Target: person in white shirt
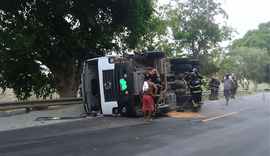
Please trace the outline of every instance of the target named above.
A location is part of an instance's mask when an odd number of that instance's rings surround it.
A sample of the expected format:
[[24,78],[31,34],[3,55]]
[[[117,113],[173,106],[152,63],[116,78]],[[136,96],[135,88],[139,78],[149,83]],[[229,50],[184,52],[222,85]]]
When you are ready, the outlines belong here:
[[226,101],[226,105],[228,105],[229,100],[231,92],[231,88],[235,85],[234,81],[230,78],[228,73],[227,73],[222,80],[224,90],[224,94]]

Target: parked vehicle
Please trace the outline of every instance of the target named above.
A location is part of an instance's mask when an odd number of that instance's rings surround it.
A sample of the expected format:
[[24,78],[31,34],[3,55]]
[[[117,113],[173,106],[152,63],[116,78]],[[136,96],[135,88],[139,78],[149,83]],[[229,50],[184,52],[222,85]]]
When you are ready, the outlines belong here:
[[166,113],[170,111],[170,109],[180,106],[190,97],[189,93],[189,89],[187,86],[187,80],[189,72],[195,67],[199,70],[199,61],[188,58],[166,58],[164,52],[160,51],[155,51],[151,52],[148,52],[132,54],[123,54],[123,56],[112,56],[96,57],[95,53],[89,53],[86,55],[87,59],[83,62],[82,77],[82,92],[85,112],[90,114],[100,110],[105,115],[113,115],[120,114],[123,116],[132,116],[134,117],[142,115],[142,104],[139,97],[140,88],[144,81],[144,75],[149,73],[151,69],[156,69],[160,76],[162,83],[161,93],[158,102],[158,107],[161,111],[161,113]]

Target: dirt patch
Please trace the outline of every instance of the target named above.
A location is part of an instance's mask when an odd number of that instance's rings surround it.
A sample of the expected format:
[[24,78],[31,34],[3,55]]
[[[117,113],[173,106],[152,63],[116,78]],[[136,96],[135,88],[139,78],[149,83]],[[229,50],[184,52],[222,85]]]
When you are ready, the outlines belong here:
[[191,112],[182,112],[172,111],[164,115],[175,118],[184,118],[199,117],[204,117],[204,116],[197,113]]
[[3,91],[0,87],[0,100],[1,102],[16,101],[17,98],[16,98],[15,94],[14,94],[12,89],[7,88],[5,92],[3,94]]

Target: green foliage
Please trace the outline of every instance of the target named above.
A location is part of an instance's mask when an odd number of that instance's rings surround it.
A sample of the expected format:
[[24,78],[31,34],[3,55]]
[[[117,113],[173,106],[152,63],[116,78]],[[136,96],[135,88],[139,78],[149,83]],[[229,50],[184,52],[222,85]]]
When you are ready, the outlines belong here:
[[250,30],[245,34],[243,38],[238,39],[234,41],[231,47],[231,49],[235,49],[235,48],[243,46],[248,47],[250,47],[262,49],[266,49],[270,55],[270,29],[266,29],[264,28],[262,29],[258,29]]
[[[61,98],[66,97],[73,97],[77,95],[77,90],[80,82],[81,64],[84,59],[85,52],[97,52],[97,54],[102,56],[109,52],[120,52],[124,49],[129,48],[135,48],[139,41],[141,36],[147,33],[149,24],[147,23],[154,10],[154,2],[151,0],[139,0],[135,1],[117,0],[102,0],[94,1],[82,0],[78,1],[62,0],[45,0],[41,1],[31,0],[18,1],[2,0],[0,3],[0,48],[1,66],[0,64],[1,75],[0,79],[2,88],[8,87],[13,89],[19,99],[27,99],[32,91],[38,96],[45,95],[44,91],[50,88],[51,93],[58,90]],[[45,65],[50,69],[51,73],[46,76],[42,73],[40,65]],[[37,83],[38,80],[43,83]],[[72,91],[72,94],[67,93]]]
[[158,8],[155,8],[156,10],[149,21],[147,23],[148,28],[147,30],[147,34],[146,34],[140,38],[140,41],[136,48],[140,51],[164,51],[168,57],[176,57],[176,53],[179,57],[179,55],[176,48],[174,43],[171,39],[169,35],[170,34],[168,30],[168,19],[166,19],[164,12],[163,6],[162,6]]
[[[236,49],[243,46],[246,47],[255,48],[265,50],[268,52],[268,57],[270,54],[270,21],[268,22],[259,24],[258,29],[250,30],[243,36],[245,37],[235,40],[230,48],[232,50]],[[268,62],[265,63],[264,67],[261,67],[264,69],[263,73],[265,73],[263,78],[258,79],[258,82],[261,83],[266,83],[270,84],[270,72],[269,68],[270,64],[269,59]]]
[[240,47],[233,50],[226,54],[226,58],[224,59],[222,63],[225,68],[232,73],[238,77],[238,79],[244,80],[244,79],[248,80],[252,80],[256,83],[260,81],[264,78],[267,73],[265,73],[265,66],[269,61],[269,57],[266,50],[244,47]]
[[218,43],[226,40],[231,39],[231,35],[234,30],[230,27],[226,26],[226,23],[221,26],[215,22],[215,16],[222,16],[226,19],[228,14],[221,7],[221,3],[217,3],[213,0],[191,0],[183,2],[179,0],[174,0],[178,7],[174,7],[169,5],[167,15],[170,21],[169,25],[172,30],[174,38],[177,42],[177,46],[186,51],[191,52],[194,58],[198,58],[200,54],[205,54],[209,52],[209,50],[214,48],[218,46]]
[[200,60],[201,73],[206,76],[209,77],[210,77],[219,71],[220,68],[219,67],[220,51],[222,50],[220,47],[219,49],[215,49],[212,51],[203,55],[199,55],[198,59]]
[[158,37],[163,36],[167,34],[166,25],[165,21],[160,18],[159,17],[160,14],[157,12],[156,11],[146,23],[147,27],[147,33],[140,38],[139,43],[136,47],[138,50],[147,51],[152,51],[156,50],[156,41]]

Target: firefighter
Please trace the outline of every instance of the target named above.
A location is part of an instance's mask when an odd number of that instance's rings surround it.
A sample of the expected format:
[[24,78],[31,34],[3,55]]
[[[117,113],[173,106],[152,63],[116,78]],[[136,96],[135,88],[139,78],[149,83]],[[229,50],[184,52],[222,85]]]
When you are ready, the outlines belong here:
[[214,100],[215,98],[214,99],[215,95],[216,83],[215,77],[213,76],[212,75],[210,82],[209,80],[209,85],[211,92],[209,99],[210,100]]
[[232,88],[231,91],[231,97],[229,98],[235,99],[235,95],[237,90],[238,84],[236,78],[236,76],[232,76],[232,78],[235,84]]
[[218,77],[215,77],[215,82],[216,80],[215,85],[214,98],[214,100],[219,100],[218,97],[218,92],[220,84],[220,79],[219,81]]
[[197,112],[200,106],[198,103],[200,101],[201,91],[202,93],[201,86],[201,81],[200,79],[196,77],[196,74],[192,72],[191,75],[191,77],[189,85],[191,96],[192,101],[193,105],[193,110],[191,111],[196,112]]
[[[161,86],[162,88],[162,82],[160,78],[157,70],[156,69],[152,69],[150,72],[150,81],[154,83],[157,87],[158,89],[156,97],[153,97],[154,103],[154,111],[152,113],[153,116],[155,116],[159,114],[160,112],[159,108],[158,110],[158,105],[157,103],[160,96]],[[154,90],[153,91],[154,93]]]
[[[201,84],[205,83],[204,82],[203,76],[201,76],[198,72],[197,68],[193,68],[193,72],[195,73],[197,79],[198,78],[201,80]],[[200,98],[198,102],[199,106],[200,105],[204,104],[202,102],[202,92],[200,92]],[[201,89],[202,91],[202,88]]]

